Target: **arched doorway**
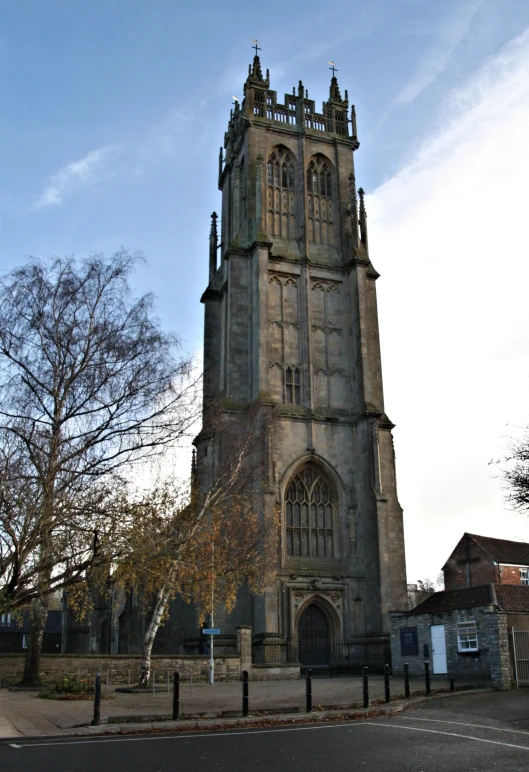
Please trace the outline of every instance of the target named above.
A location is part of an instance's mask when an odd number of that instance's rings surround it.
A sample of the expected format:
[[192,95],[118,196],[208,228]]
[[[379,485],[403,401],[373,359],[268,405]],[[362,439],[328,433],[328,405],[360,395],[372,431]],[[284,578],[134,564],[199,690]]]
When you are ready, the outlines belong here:
[[329,625],[325,615],[318,605],[312,603],[303,611],[298,624],[298,655],[300,664],[304,667],[322,667],[330,665]]

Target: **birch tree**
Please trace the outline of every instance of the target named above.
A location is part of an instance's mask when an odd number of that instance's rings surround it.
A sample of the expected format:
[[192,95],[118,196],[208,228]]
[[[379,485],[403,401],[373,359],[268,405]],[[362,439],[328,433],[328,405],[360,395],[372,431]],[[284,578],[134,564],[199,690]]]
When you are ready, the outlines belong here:
[[[117,569],[115,579],[126,587],[141,587],[143,593],[154,596],[154,604],[144,637],[139,685],[147,686],[150,678],[152,649],[157,631],[167,615],[170,600],[177,594],[195,603],[204,614],[211,611],[212,589],[217,605],[223,604],[229,612],[234,606],[238,589],[245,583],[253,592],[261,592],[270,576],[277,547],[277,531],[266,527],[259,508],[261,470],[254,453],[263,429],[252,417],[243,436],[237,437],[230,433],[230,451],[218,466],[215,482],[205,491],[197,484],[184,504],[181,492],[173,482],[167,482],[133,504],[133,530],[130,536],[128,556]],[[222,432],[217,431],[217,441]]]
[[155,317],[152,296],[133,297],[128,282],[139,256],[120,250],[108,260],[97,254],[77,263],[74,259],[33,260],[0,279],[0,454],[4,474],[1,497],[0,544],[0,607],[8,610],[32,601],[32,621],[23,683],[34,684],[39,680],[40,651],[50,593],[80,578],[99,558],[103,541],[108,546],[116,536],[111,514],[105,517],[100,508],[107,482],[122,470],[159,452],[185,435],[196,417],[195,388],[190,378],[191,361],[177,358],[178,339],[162,331]]

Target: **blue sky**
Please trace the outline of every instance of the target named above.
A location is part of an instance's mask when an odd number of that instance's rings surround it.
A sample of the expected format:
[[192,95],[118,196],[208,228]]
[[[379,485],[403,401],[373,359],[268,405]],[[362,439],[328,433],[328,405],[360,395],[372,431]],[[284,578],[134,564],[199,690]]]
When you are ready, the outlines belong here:
[[[204,1],[199,4],[162,0],[1,0],[0,5],[0,269],[8,270],[31,256],[109,254],[120,246],[144,251],[148,262],[135,275],[136,290],[155,292],[161,323],[180,334],[187,352],[199,352],[202,341],[202,307],[198,301],[206,283],[209,214],[221,205],[217,184],[218,158],[233,96],[240,96],[252,53],[250,38],[260,39],[262,66],[270,68],[272,87],[281,95],[302,79],[317,104],[328,96],[328,59],[336,61],[340,86],[356,106],[361,149],[356,153],[357,181],[367,190],[372,260],[382,275],[378,285],[387,411],[394,422],[400,499],[405,511],[409,579],[435,575],[463,531],[529,540],[529,521],[508,514],[489,460],[500,455],[508,437],[528,420],[529,335],[525,291],[529,277],[526,230],[529,117],[529,6],[526,0],[341,0],[325,6],[312,0],[258,4]],[[431,556],[422,549],[426,539],[432,544]]]

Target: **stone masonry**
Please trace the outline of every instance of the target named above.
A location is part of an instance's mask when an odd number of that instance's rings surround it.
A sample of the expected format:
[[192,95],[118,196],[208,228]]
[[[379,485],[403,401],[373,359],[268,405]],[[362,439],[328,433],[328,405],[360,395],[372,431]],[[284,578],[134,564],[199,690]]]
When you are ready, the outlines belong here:
[[257,486],[262,516],[270,529],[275,529],[278,510],[281,521],[274,578],[262,596],[242,598],[236,611],[238,624],[251,624],[256,632],[301,638],[310,630],[331,640],[377,640],[389,634],[389,609],[406,609],[406,583],[402,511],[397,496],[391,420],[384,413],[384,407],[375,282],[379,276],[370,259],[364,193],[356,188],[353,153],[358,147],[355,109],[341,93],[334,73],[321,114],[301,83],[280,102],[256,55],[244,86],[244,100],[233,109],[219,161],[219,187],[222,192],[222,214],[219,239],[216,213],[212,216],[208,285],[202,297],[205,308],[203,429],[195,440],[197,485],[204,491],[215,483],[217,470],[230,453],[229,431],[220,438],[216,428],[218,415],[226,417],[234,437],[245,430],[250,412],[258,416],[252,427],[258,438],[255,466],[263,472]]

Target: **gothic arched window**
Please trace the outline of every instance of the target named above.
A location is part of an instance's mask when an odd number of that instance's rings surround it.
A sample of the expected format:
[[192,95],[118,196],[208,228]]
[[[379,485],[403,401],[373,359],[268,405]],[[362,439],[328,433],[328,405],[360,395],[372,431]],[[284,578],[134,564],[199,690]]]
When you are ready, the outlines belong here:
[[293,161],[288,151],[284,148],[279,147],[274,149],[270,154],[267,164],[267,231],[270,236],[287,239],[295,238],[295,170]]
[[285,499],[286,537],[287,555],[305,557],[334,557],[333,523],[337,500],[333,487],[315,465],[308,465],[294,477],[288,486]]
[[334,245],[333,195],[332,172],[329,162],[320,154],[309,161],[306,172],[307,206],[309,222],[308,235],[310,242]]
[[263,91],[255,91],[254,98],[254,115],[264,117],[265,96]]

